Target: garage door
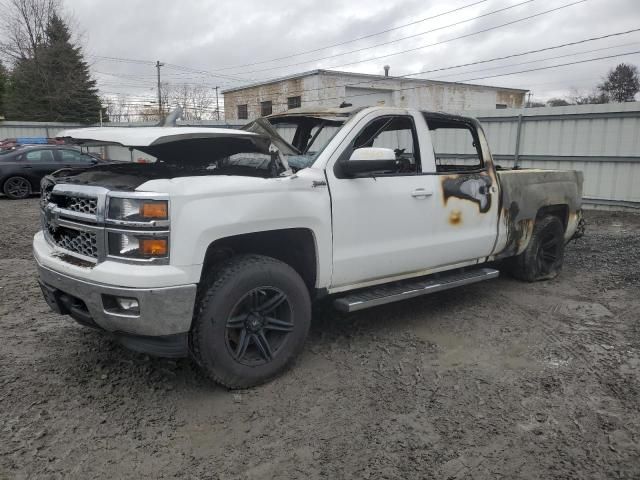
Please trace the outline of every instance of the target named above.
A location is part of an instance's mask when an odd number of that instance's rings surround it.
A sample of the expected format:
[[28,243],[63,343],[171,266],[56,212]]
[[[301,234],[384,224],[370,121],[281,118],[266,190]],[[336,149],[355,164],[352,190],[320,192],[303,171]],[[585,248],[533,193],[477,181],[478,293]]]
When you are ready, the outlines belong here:
[[346,102],[350,103],[354,106],[393,106],[392,91],[378,89],[368,88],[346,87]]

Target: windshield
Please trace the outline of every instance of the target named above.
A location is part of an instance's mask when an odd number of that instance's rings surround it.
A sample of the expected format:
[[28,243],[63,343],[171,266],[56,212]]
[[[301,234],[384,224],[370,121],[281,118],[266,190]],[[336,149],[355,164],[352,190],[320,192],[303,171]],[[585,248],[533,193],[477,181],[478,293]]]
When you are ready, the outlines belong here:
[[246,125],[243,129],[262,133],[270,136],[278,147],[281,153],[285,156],[290,168],[295,171],[312,166],[317,157],[344,124],[344,118],[322,118],[310,116],[291,116],[287,115],[280,117],[271,117],[259,119]]
[[[342,124],[328,123],[314,125],[309,131],[309,137],[301,153],[297,155],[287,155],[286,157],[290,167],[293,169],[301,169],[311,166],[319,154],[323,151],[325,147],[342,126]],[[278,132],[288,143],[293,144],[296,139],[296,133],[300,131],[300,126],[293,123],[279,123],[275,125]]]

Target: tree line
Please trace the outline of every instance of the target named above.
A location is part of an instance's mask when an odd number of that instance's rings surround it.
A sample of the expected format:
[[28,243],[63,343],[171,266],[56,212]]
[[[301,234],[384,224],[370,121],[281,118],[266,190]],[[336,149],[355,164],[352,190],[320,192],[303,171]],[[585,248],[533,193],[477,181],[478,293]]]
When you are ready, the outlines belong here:
[[531,101],[527,102],[526,107],[562,106],[590,104],[600,104],[616,102],[620,103],[634,101],[636,96],[640,90],[640,79],[637,66],[621,63],[609,71],[604,80],[590,93],[585,94],[576,91],[573,94],[563,98],[558,97],[549,99],[547,102]]
[[[224,119],[223,113],[217,110],[215,90],[204,85],[192,84],[172,84],[162,81],[160,90],[164,114],[178,106],[183,109],[182,119],[186,121],[195,121],[213,119]],[[156,102],[142,102],[123,94],[103,99],[104,107],[111,122],[143,121],[149,122],[160,120],[160,113]]]

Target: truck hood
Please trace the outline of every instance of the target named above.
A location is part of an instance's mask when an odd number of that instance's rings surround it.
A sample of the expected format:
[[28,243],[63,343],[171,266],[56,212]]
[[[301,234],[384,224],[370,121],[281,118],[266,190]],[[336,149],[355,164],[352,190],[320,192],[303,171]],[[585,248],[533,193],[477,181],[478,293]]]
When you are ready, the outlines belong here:
[[216,175],[225,175],[259,177],[273,176],[263,169],[233,165],[223,168],[211,168],[211,153],[215,152],[216,156],[227,156],[239,152],[251,152],[270,155],[274,144],[269,135],[233,129],[192,127],[102,127],[77,129],[62,131],[58,136],[67,142],[84,146],[115,145],[132,148],[152,155],[158,159],[154,164],[137,164],[129,163],[101,165],[84,169],[66,169],[56,172],[48,177],[50,182],[100,186],[115,190],[134,190],[146,182],[153,180]]
[[194,140],[229,138],[245,139],[251,142],[264,142],[269,140],[267,136],[247,131],[222,128],[188,127],[94,127],[90,128],[72,129],[60,132],[57,137],[70,143],[89,146],[112,145],[116,144],[127,147],[132,147],[144,151],[145,147],[157,147],[164,144]]

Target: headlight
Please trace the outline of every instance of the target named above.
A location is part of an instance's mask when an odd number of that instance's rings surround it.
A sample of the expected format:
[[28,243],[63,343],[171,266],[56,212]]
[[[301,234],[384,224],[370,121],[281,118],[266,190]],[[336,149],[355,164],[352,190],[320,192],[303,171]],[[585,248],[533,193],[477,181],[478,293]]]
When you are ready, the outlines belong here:
[[168,220],[168,204],[167,200],[154,200],[111,197],[109,201],[108,219],[137,222],[146,222],[156,220]]
[[167,258],[169,254],[169,241],[168,234],[150,236],[147,234],[136,234],[135,232],[125,233],[108,232],[108,245],[109,255],[130,259],[148,259]]

